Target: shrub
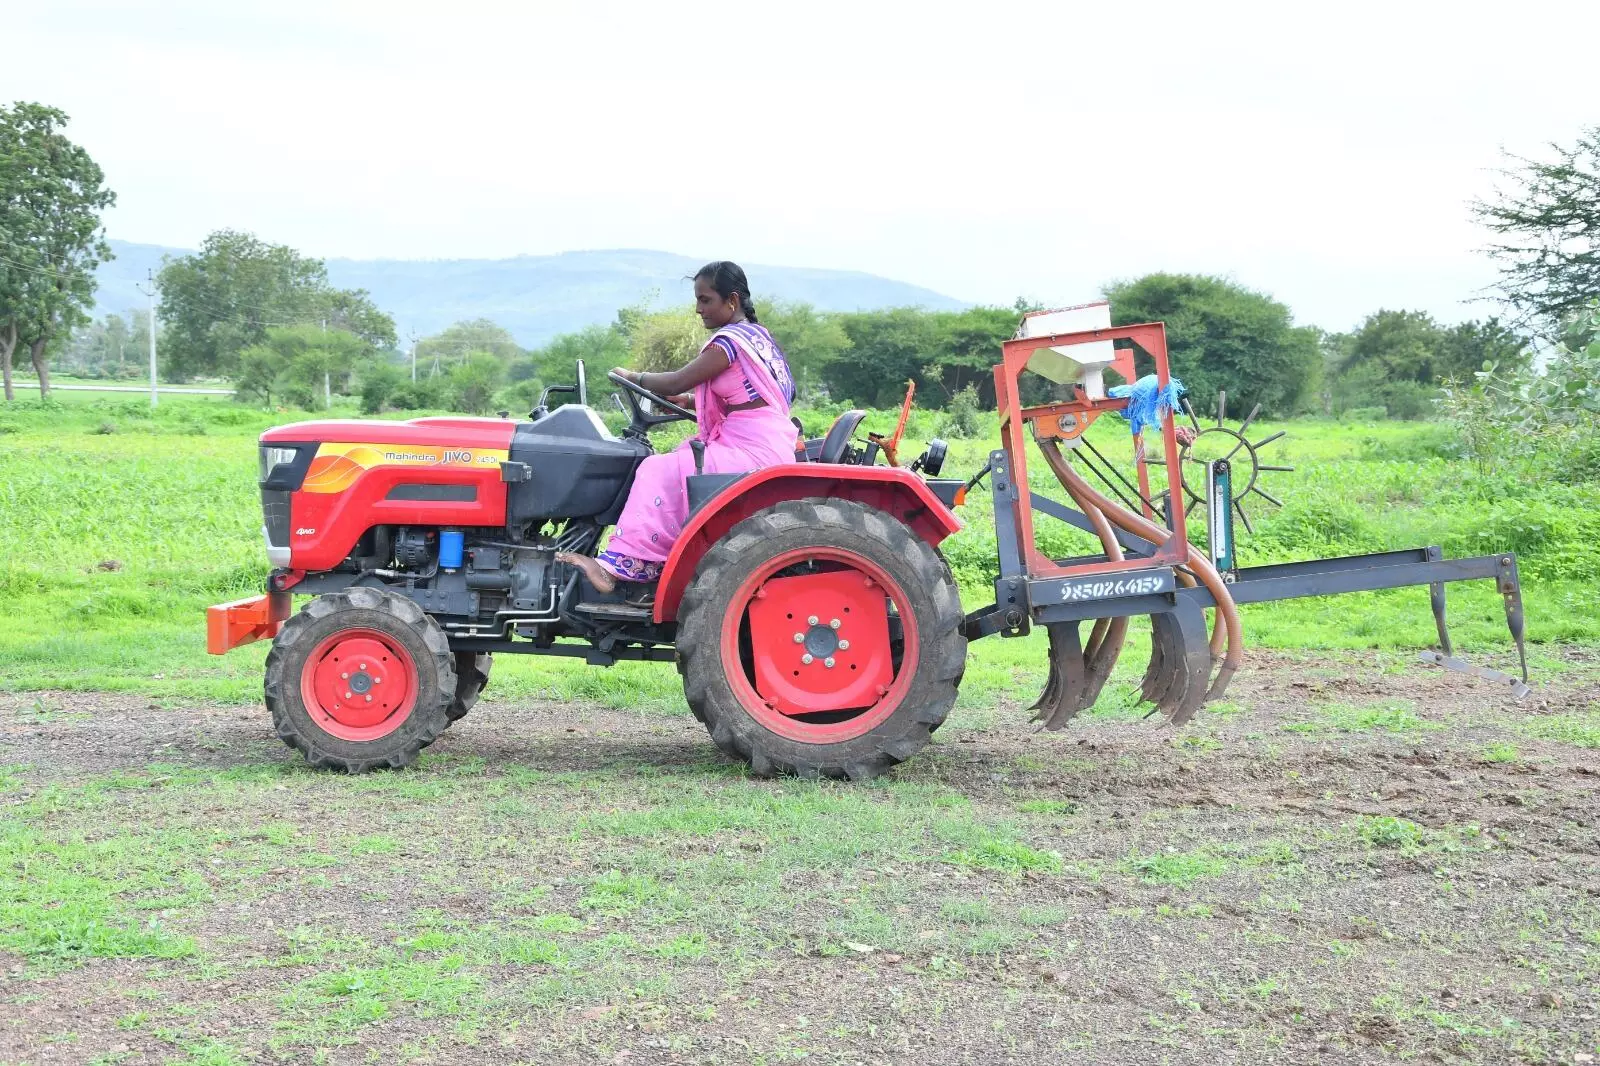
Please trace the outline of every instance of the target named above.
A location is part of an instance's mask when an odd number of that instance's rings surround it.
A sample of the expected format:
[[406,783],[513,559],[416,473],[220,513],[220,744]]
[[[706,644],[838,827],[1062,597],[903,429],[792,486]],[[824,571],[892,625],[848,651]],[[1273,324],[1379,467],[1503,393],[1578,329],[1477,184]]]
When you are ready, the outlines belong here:
[[945,435],[962,439],[976,436],[983,430],[985,421],[983,413],[980,409],[976,386],[969,385],[956,392],[947,405],[941,429]]
[[1379,406],[1369,406],[1365,407],[1354,407],[1347,409],[1341,417],[1344,421],[1374,421],[1386,418],[1388,413],[1385,407]]
[[407,374],[399,368],[388,363],[375,361],[364,368],[360,376],[361,411],[365,414],[379,414],[395,396],[398,390],[407,383]]

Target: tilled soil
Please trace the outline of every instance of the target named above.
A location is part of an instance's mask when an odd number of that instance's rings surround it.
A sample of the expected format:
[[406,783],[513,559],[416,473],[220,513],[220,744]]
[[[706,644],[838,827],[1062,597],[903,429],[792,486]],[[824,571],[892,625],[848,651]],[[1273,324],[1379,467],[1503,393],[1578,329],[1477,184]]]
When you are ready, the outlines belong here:
[[[757,781],[719,758],[695,722],[548,704],[484,703],[444,735],[417,769],[353,779],[306,770],[272,735],[261,708],[154,705],[139,697],[75,693],[0,694],[0,1063],[465,1062],[885,1062],[889,1063],[1595,1061],[1600,923],[1600,761],[1583,724],[1600,720],[1596,662],[1575,651],[1522,702],[1492,683],[1382,659],[1254,656],[1222,707],[1182,731],[1127,717],[1087,717],[1061,733],[1037,734],[1018,705],[952,718],[935,745],[878,786]],[[97,922],[193,945],[161,959],[67,918],[89,899]],[[61,918],[60,944],[30,934]],[[538,929],[520,956],[504,946]],[[1539,720],[1579,723],[1553,735]]]

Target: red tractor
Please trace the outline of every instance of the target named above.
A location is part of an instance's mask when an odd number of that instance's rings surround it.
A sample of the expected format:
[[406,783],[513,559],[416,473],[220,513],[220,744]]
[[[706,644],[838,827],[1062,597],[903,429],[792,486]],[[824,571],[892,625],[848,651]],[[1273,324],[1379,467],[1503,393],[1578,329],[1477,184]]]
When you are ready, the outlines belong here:
[[[1175,723],[1224,689],[1243,651],[1235,603],[1428,583],[1447,664],[1443,582],[1476,577],[1497,581],[1520,650],[1521,595],[1511,555],[1445,561],[1436,548],[1243,569],[1233,563],[1229,461],[1196,462],[1165,408],[1150,465],[1166,464],[1166,496],[1152,495],[1144,448],[1136,450],[1136,482],[1106,468],[1082,433],[1099,414],[1124,410],[1129,400],[1105,393],[1098,364],[1061,357],[1083,344],[1117,356],[1102,362],[1132,383],[1136,348],[1153,359],[1161,388],[1169,384],[1163,328],[1158,324],[1016,338],[1005,345],[995,376],[1003,445],[972,480],[939,478],[945,447],[937,441],[906,467],[896,455],[911,396],[892,435],[858,438],[864,413],[846,412],[822,439],[806,440],[792,463],[741,474],[689,476],[690,519],[667,561],[651,608],[596,594],[556,552],[594,553],[620,512],[654,426],[694,415],[614,374],[631,419],[619,438],[587,406],[580,363],[577,385],[548,389],[528,420],[444,417],[394,421],[310,421],[272,429],[260,437],[260,479],[269,574],[266,594],[208,609],[208,649],[214,653],[270,637],[264,692],[278,735],[315,765],[351,771],[404,766],[476,703],[497,652],[573,656],[602,667],[624,659],[676,661],[690,708],[722,750],[758,772],[866,779],[920,751],[953,709],[970,639],[1048,627],[1052,669],[1038,718],[1056,729],[1094,701],[1122,647],[1130,615],[1150,615],[1153,650],[1141,691]],[[953,511],[982,476],[991,474],[998,552],[995,602],[966,615],[939,544],[963,527]],[[1100,554],[1051,560],[1033,544],[1036,511],[1098,537]],[[1069,505],[1031,491],[1025,467],[1030,435],[1071,501]],[[1051,377],[1065,400],[1022,408],[1018,380],[1025,370]],[[1189,499],[1208,508],[1209,557],[1189,546],[1181,505]],[[1123,505],[1090,485],[1069,457],[1120,496],[1113,474],[1139,498]],[[548,409],[549,392],[576,393],[576,402]],[[1249,446],[1246,473],[1255,486],[1258,446]],[[1189,467],[1205,474],[1204,496],[1184,476]]]
[[[209,644],[213,652],[272,635],[264,690],[278,735],[314,764],[350,770],[405,765],[478,700],[497,652],[568,655],[602,666],[626,659],[677,660],[690,706],[721,748],[759,771],[868,777],[919,750],[952,709],[965,658],[964,620],[955,584],[937,546],[962,526],[951,511],[963,482],[935,479],[944,446],[937,442],[909,468],[871,465],[890,440],[854,441],[863,414],[850,411],[790,464],[742,475],[696,475],[687,482],[693,512],[666,565],[651,609],[596,594],[555,552],[593,553],[622,508],[639,462],[651,453],[649,428],[693,415],[615,374],[632,419],[620,437],[612,435],[586,402],[581,384],[548,390],[529,420],[440,417],[407,421],[318,421],[278,427],[260,437],[260,480],[271,574],[267,595],[210,609]],[[550,391],[578,392],[578,402],[548,409]],[[290,595],[315,597],[291,617]]]

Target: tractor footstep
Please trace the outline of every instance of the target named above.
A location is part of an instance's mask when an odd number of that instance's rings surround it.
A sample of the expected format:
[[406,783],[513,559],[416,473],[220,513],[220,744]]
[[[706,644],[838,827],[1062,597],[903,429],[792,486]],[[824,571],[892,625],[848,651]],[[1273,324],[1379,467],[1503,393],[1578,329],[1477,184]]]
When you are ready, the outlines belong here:
[[1531,688],[1521,680],[1509,674],[1486,667],[1477,666],[1455,657],[1445,655],[1437,651],[1426,650],[1419,654],[1420,661],[1453,671],[1471,674],[1509,687],[1516,698],[1521,699],[1530,694]]
[[618,602],[599,602],[597,603],[581,603],[575,608],[579,612],[596,617],[626,621],[647,621],[653,617],[653,607],[635,606]]

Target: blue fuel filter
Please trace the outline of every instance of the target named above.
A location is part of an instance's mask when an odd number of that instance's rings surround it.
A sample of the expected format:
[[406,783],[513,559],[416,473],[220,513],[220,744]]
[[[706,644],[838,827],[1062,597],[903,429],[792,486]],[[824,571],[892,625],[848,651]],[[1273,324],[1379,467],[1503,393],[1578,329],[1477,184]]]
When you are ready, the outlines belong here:
[[463,562],[464,548],[464,534],[458,530],[442,530],[439,537],[439,566],[444,569],[451,570],[460,568]]

